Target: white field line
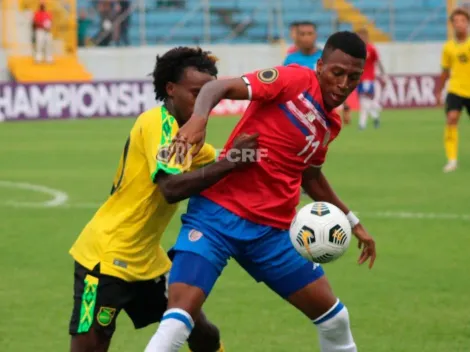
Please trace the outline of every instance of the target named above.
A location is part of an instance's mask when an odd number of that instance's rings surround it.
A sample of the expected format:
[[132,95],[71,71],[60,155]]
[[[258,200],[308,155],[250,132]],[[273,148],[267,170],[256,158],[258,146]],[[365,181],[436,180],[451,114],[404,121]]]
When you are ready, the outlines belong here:
[[[5,181],[0,181],[0,187],[21,189],[50,195],[52,199],[46,201],[36,202],[19,202],[10,200],[0,201],[0,206],[6,207],[27,208],[64,208],[87,209],[92,209],[97,210],[102,203],[94,202],[86,202],[68,203],[69,197],[67,193],[59,190],[40,185],[19,182]],[[457,220],[470,221],[470,214],[443,213],[437,212],[421,212],[399,211],[377,211],[373,212],[363,211],[358,211],[357,215],[365,218],[398,219],[418,219],[441,220]],[[186,211],[186,206],[180,206],[176,214],[181,215]]]

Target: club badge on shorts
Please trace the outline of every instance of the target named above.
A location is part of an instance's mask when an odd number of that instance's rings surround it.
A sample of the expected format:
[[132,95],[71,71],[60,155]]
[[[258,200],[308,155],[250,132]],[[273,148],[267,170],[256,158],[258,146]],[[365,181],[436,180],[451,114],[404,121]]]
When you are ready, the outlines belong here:
[[193,230],[190,231],[188,235],[189,240],[192,242],[198,241],[203,235],[201,232],[193,229]]
[[105,307],[101,307],[97,315],[97,320],[100,325],[105,327],[111,324],[115,315],[117,309],[113,308]]

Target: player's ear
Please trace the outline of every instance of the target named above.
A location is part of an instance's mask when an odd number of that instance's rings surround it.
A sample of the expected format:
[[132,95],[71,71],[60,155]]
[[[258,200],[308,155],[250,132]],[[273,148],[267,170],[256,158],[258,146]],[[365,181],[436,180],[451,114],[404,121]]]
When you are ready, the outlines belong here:
[[167,94],[169,97],[173,97],[174,96],[175,84],[172,82],[168,82],[166,85],[166,90]]
[[322,58],[318,59],[316,69],[317,73],[320,75],[323,69],[324,63],[322,59],[320,59]]

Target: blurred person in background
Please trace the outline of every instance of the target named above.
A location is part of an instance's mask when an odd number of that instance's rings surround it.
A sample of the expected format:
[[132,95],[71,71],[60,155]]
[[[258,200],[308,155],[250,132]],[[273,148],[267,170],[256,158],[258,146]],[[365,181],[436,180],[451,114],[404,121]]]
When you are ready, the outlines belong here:
[[380,104],[377,99],[374,99],[375,95],[375,90],[376,68],[378,67],[381,75],[385,78],[385,71],[376,48],[370,41],[367,29],[363,28],[357,32],[361,39],[366,43],[367,55],[361,80],[357,88],[360,106],[359,121],[359,128],[362,130],[366,128],[368,116],[369,114],[373,119],[375,128],[378,128],[380,124],[380,120],[379,120],[381,108]]
[[100,18],[100,30],[96,36],[95,35],[94,41],[97,46],[109,46],[113,39],[113,28],[115,17],[112,4],[109,0],[102,0],[97,3],[97,7]]
[[38,10],[34,13],[33,22],[34,39],[35,47],[34,56],[37,63],[43,62],[45,61],[49,63],[53,62],[52,53],[52,48],[53,40],[51,31],[52,25],[52,16],[50,12],[46,8],[45,2],[41,0]]
[[118,3],[116,16],[119,20],[119,24],[117,28],[117,34],[116,43],[118,46],[122,44],[124,46],[129,46],[130,42],[129,41],[129,34],[128,36],[129,30],[131,13],[130,4],[130,0],[119,0]]
[[296,44],[297,41],[296,40],[297,29],[299,22],[292,22],[289,26],[289,34],[293,44],[287,49],[287,55],[291,54],[297,51],[298,49],[297,45]]
[[442,73],[436,86],[435,95],[436,102],[440,103],[443,89],[447,80],[449,80],[445,103],[446,121],[444,140],[445,150],[447,158],[447,163],[444,167],[443,172],[451,172],[456,170],[457,166],[458,142],[458,131],[457,126],[464,106],[470,116],[470,39],[468,33],[469,29],[470,15],[468,11],[462,8],[457,8],[452,13],[450,17],[454,32],[454,38],[446,42],[443,48],[441,66],[442,64]]
[[77,26],[78,28],[77,34],[78,32],[78,46],[82,47],[86,46],[86,44],[88,37],[87,33],[89,27],[92,22],[87,13],[86,9],[81,9],[79,14]]
[[315,23],[306,21],[297,24],[295,37],[296,45],[298,50],[287,55],[284,62],[284,66],[291,64],[296,64],[307,67],[311,69],[316,69],[317,62],[322,54],[322,50],[316,45],[317,37],[317,28]]

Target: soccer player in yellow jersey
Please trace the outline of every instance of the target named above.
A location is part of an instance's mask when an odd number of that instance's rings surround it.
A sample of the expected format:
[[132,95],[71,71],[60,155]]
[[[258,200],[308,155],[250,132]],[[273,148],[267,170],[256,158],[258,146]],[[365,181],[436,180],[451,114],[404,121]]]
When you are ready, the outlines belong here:
[[436,101],[440,103],[440,97],[446,81],[449,79],[446,101],[446,111],[447,117],[444,140],[447,159],[447,163],[444,168],[444,172],[451,172],[457,169],[458,135],[457,125],[463,108],[465,107],[470,116],[470,39],[468,34],[469,28],[470,16],[468,12],[461,8],[457,8],[452,13],[450,18],[455,34],[455,38],[447,42],[444,46],[442,56],[442,66],[443,70],[435,91]]
[[[166,288],[171,262],[160,243],[164,231],[177,209],[177,202],[196,194],[219,181],[232,170],[251,160],[225,160],[215,161],[215,149],[206,143],[197,155],[181,164],[174,160],[168,161],[168,148],[177,131],[192,115],[194,103],[199,91],[205,83],[216,78],[217,70],[214,57],[200,49],[178,47],[157,58],[157,63],[153,75],[156,98],[164,102],[163,106],[151,109],[138,117],[125,144],[110,195],[81,233],[70,251],[75,261],[74,286],[74,305],[70,324],[71,352],[103,352],[108,350],[116,325],[116,317],[124,309],[138,329],[160,320],[167,307]],[[218,329],[202,315],[194,324],[190,316],[185,323],[195,325],[188,343],[193,352],[210,352],[223,351],[220,341]],[[241,135],[234,148],[247,150],[254,153],[256,146],[256,136]],[[181,314],[176,310],[174,314]]]

